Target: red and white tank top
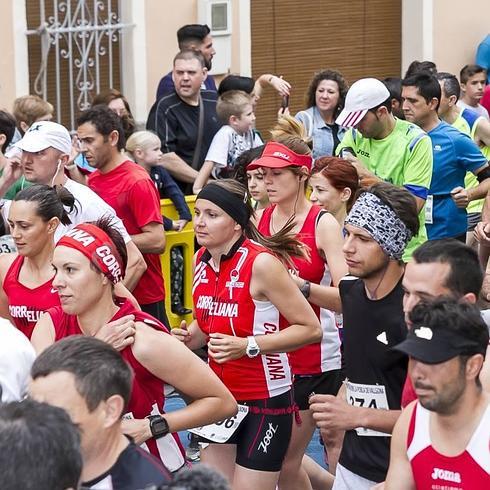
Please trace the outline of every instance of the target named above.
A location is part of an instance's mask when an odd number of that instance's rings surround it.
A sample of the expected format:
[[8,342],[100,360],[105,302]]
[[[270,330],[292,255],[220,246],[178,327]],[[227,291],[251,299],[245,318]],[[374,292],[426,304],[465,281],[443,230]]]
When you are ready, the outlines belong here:
[[[264,247],[249,240],[241,238],[232,248],[227,256],[221,258],[219,271],[215,271],[208,262],[211,256],[203,247],[198,253],[193,282],[193,296],[195,315],[201,330],[208,335],[216,332],[239,337],[277,333],[286,326],[277,309],[271,302],[254,300],[250,294],[250,286],[253,263],[259,254],[269,252]],[[282,353],[260,355],[254,358],[244,357],[218,365],[210,356],[209,365],[238,401],[267,399],[289,391],[291,384],[291,375],[287,354]]]
[[12,263],[4,279],[3,288],[8,299],[9,308],[9,312],[16,327],[26,335],[30,339],[34,328],[40,316],[49,308],[60,305],[58,291],[52,287],[52,279],[37,287],[32,289],[23,285],[19,281],[19,276],[24,260],[23,256],[18,255]]
[[[122,418],[135,419],[143,419],[149,415],[164,413],[164,382],[149,371],[134,357],[131,346],[120,351],[121,356],[131,367],[134,373],[134,377],[131,397],[128,407],[128,411]],[[157,439],[150,438],[141,446],[160,459],[170,471],[174,471],[184,465],[184,451],[177,434],[172,434],[173,438],[165,437]],[[47,310],[52,320],[55,330],[55,341],[73,335],[83,335],[75,315],[69,315],[63,312],[61,305]],[[135,309],[128,299],[121,299],[120,308],[110,321],[113,321],[130,314],[135,315],[135,321],[141,321],[155,329],[168,333],[168,331],[164,325],[150,315]]]
[[486,409],[479,424],[465,450],[457,456],[451,457],[439,453],[433,448],[430,437],[430,412],[423,408],[418,401],[412,413],[407,440],[407,455],[410,461],[417,489],[429,489],[472,490],[490,488],[490,404]]
[[[311,375],[341,368],[340,337],[333,312],[310,303],[322,326],[323,336],[321,342],[305,346],[289,354],[292,370],[295,375]],[[310,251],[310,260],[296,257],[292,258],[295,268],[295,273],[300,277],[313,283],[330,286],[332,282],[328,266],[318,251],[316,240],[316,228],[319,220],[325,211],[317,205],[312,205],[296,238],[309,247]],[[271,236],[271,217],[276,206],[272,205],[265,209],[258,225],[259,232],[265,236]]]

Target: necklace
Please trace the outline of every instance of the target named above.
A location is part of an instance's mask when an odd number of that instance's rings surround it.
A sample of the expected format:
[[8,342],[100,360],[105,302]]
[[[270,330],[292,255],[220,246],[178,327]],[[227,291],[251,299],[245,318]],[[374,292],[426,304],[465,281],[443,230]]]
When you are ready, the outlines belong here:
[[389,259],[384,266],[383,271],[379,280],[375,288],[371,290],[368,287],[366,283],[364,283],[367,294],[369,299],[373,300],[377,299],[377,292],[383,280],[388,269],[389,261]]

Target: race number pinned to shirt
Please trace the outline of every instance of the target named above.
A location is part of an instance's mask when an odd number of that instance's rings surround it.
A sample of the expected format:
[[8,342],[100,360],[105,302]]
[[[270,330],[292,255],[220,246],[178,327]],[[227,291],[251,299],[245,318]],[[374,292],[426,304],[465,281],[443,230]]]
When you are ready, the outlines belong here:
[[[347,400],[352,406],[379,409],[389,409],[388,403],[386,395],[386,390],[384,385],[375,385],[359,384],[346,381],[345,383]],[[359,436],[389,437],[392,434],[389,434],[361,427],[355,429]]]
[[224,443],[228,441],[235,432],[248,413],[249,409],[247,406],[242,405],[238,405],[238,411],[236,415],[216,423],[205,426],[189,429],[188,431],[211,441],[218,443]]
[[0,253],[14,253],[17,251],[16,246],[13,239],[11,235],[5,235],[0,237]]
[[433,224],[433,195],[428,195],[425,204],[425,223],[428,224]]

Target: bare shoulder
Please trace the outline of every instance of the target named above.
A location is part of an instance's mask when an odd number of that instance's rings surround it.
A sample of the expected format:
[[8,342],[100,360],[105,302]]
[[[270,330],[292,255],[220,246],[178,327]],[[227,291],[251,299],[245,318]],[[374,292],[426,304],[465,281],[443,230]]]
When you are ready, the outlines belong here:
[[14,261],[18,256],[18,254],[16,253],[3,253],[1,254],[0,255],[0,277],[3,281],[3,279]]
[[174,346],[181,343],[173,338],[169,333],[156,329],[142,321],[137,321],[135,324],[136,333],[135,334],[135,340],[131,347],[133,353],[139,360],[154,356],[157,353],[164,355],[165,354],[160,350],[169,346],[175,347]]
[[265,252],[260,254],[255,258],[252,269],[254,276],[263,277],[267,277],[282,271],[286,269],[284,266],[275,256],[270,253]]
[[332,231],[332,230],[337,231],[341,230],[340,224],[334,217],[331,213],[327,212],[323,212],[319,217],[318,221],[317,230],[319,231],[323,231],[327,230]]

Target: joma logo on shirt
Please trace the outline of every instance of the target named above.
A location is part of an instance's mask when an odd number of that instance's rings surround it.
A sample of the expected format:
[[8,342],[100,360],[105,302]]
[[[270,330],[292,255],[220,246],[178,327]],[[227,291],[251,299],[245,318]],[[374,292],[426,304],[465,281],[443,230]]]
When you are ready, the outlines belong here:
[[434,468],[433,472],[431,476],[433,480],[438,479],[449,481],[456,483],[461,483],[461,476],[459,472],[454,472],[449,470],[445,470],[438,468]]
[[207,313],[210,316],[229,317],[234,318],[238,317],[238,304],[234,303],[219,302],[215,301],[212,296],[200,296],[198,300],[196,308],[201,309],[208,310]]

